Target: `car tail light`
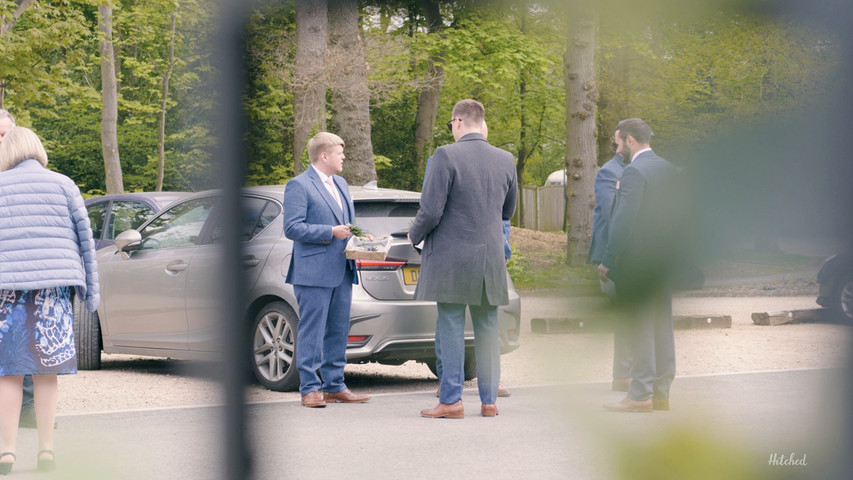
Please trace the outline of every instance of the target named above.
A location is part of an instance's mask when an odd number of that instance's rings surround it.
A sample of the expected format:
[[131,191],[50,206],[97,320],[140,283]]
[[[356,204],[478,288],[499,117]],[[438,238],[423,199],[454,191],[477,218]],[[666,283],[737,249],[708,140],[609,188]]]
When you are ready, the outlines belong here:
[[406,261],[388,260],[383,261],[365,260],[357,260],[356,265],[358,270],[370,271],[374,271],[395,270],[405,265]]
[[349,335],[347,342],[347,348],[357,348],[363,346],[368,342],[371,337],[366,335]]

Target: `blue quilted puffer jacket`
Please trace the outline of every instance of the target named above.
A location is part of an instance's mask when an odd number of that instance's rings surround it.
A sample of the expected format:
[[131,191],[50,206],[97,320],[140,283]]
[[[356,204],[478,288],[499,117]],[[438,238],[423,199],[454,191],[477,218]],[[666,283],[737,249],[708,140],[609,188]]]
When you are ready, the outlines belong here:
[[79,189],[70,178],[45,168],[36,160],[30,159],[5,172],[0,172],[0,290],[32,290],[64,286],[76,286],[78,298],[84,299],[88,310],[94,312],[99,304],[99,290],[94,243],[86,208]]

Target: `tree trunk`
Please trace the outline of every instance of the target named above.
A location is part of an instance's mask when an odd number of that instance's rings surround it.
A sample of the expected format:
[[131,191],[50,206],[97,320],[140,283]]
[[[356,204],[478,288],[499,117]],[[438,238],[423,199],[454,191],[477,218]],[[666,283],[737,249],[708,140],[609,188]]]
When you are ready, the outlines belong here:
[[172,11],[171,18],[171,26],[169,48],[168,64],[167,69],[163,76],[162,87],[158,140],[158,173],[155,191],[162,191],[165,167],[165,129],[170,77],[174,66],[174,55],[176,24],[176,13]]
[[359,18],[356,0],[330,0],[329,5],[329,60],[328,64],[329,80],[332,92],[332,104],[334,132],[346,142],[346,159],[342,175],[351,185],[362,185],[377,179],[371,140],[371,129],[369,111],[369,92],[367,84],[368,68],[359,28]]
[[[423,85],[418,96],[418,108],[416,114],[414,140],[419,173],[424,171],[426,160],[431,154],[433,150],[433,134],[441,91],[443,86],[444,78],[443,59],[441,55],[434,55],[429,60]],[[433,34],[439,33],[443,28],[441,13],[436,2],[428,0],[421,0],[421,5],[426,18],[428,33]]]
[[295,67],[293,75],[294,107],[293,174],[297,176],[308,162],[305,146],[309,138],[318,132],[326,130],[326,80],[324,64],[328,30],[328,8],[325,0],[296,0],[296,37],[297,41]]
[[118,118],[117,105],[117,84],[112,37],[112,9],[107,5],[99,5],[99,32],[101,36],[100,44],[102,91],[102,98],[103,104],[101,126],[102,146],[105,168],[105,179],[106,189],[108,194],[120,193],[124,190],[117,138],[117,122]]
[[595,17],[590,3],[581,0],[579,8],[569,22],[568,42],[565,57],[567,129],[567,155],[566,159],[567,177],[567,261],[574,265],[580,265],[585,262],[590,244],[592,211],[594,207],[594,180],[597,164],[597,150],[596,127],[598,92],[594,71]]
[[11,30],[15,25],[17,21],[24,12],[31,6],[35,3],[35,0],[16,0],[15,3],[16,7],[11,17],[7,19],[4,23],[0,25],[0,36]]
[[[517,163],[516,167],[518,183],[519,187],[524,185],[523,176],[526,162],[529,152],[527,145],[526,126],[526,109],[525,101],[527,93],[527,73],[523,69],[519,74],[520,119],[519,146],[517,153]],[[520,187],[517,202],[516,210],[518,213],[517,226],[522,227],[526,226],[525,212],[524,189]],[[529,8],[526,2],[521,13],[521,24],[520,29],[522,34],[526,36],[526,21]]]

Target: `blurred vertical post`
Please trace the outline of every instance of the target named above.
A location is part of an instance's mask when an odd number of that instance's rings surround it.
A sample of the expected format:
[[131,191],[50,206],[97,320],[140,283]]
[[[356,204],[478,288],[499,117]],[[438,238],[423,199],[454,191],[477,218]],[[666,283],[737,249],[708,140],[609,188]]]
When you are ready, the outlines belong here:
[[221,218],[224,231],[221,284],[220,282],[222,305],[221,312],[224,352],[221,367],[223,387],[225,391],[225,408],[223,450],[221,457],[226,462],[223,466],[224,478],[232,480],[252,479],[251,460],[247,443],[244,392],[246,386],[248,325],[243,319],[246,293],[241,266],[241,243],[239,238],[240,192],[246,175],[247,153],[244,142],[247,129],[247,120],[243,111],[241,99],[247,83],[247,75],[244,58],[246,48],[245,29],[252,2],[245,0],[220,0],[218,35],[213,44],[217,76],[216,86],[218,105],[215,124],[219,142],[214,154],[215,165],[220,169],[222,182]]

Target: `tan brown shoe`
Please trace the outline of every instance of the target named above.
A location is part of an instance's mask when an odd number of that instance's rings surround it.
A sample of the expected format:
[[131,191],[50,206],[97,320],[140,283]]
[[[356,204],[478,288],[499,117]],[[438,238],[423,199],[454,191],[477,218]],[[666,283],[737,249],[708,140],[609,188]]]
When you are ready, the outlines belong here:
[[352,390],[346,389],[340,392],[334,393],[324,392],[324,398],[327,403],[363,403],[367,402],[372,398],[369,396],[356,394],[351,391]]
[[311,408],[321,408],[326,406],[323,396],[319,391],[312,391],[302,397],[301,401],[303,406]]
[[670,410],[670,406],[669,399],[652,398],[653,410],[659,410],[663,411]]
[[612,381],[612,391],[618,391],[627,392],[631,382],[632,378],[614,378]]
[[495,404],[481,404],[481,415],[484,417],[491,417],[498,416],[499,412]]
[[435,407],[431,409],[421,410],[419,415],[429,418],[448,418],[459,419],[464,418],[464,408],[461,400],[451,404],[446,404],[440,403]]
[[606,404],[603,406],[606,410],[614,412],[635,412],[648,413],[653,412],[653,403],[651,398],[644,401],[636,401],[627,396],[620,401],[621,402],[610,404]]

